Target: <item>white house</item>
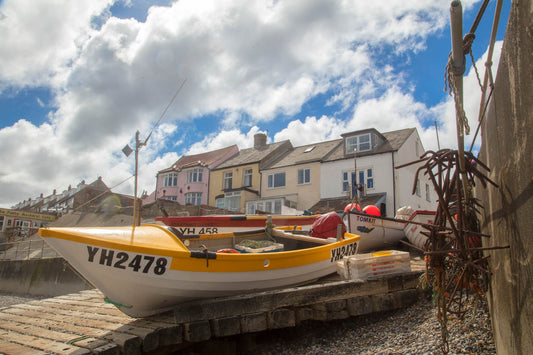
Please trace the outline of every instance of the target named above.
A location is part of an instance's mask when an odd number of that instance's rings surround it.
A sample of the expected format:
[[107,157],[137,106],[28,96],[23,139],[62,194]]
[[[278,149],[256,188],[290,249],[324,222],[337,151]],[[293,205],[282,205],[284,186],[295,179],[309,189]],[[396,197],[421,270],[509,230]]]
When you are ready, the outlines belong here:
[[[356,183],[360,184],[363,195],[374,204],[379,207],[386,216],[394,217],[396,209],[405,206],[410,206],[415,209],[435,210],[437,206],[437,196],[427,175],[420,173],[415,194],[412,194],[416,171],[421,164],[413,165],[399,169],[395,167],[417,160],[424,152],[416,127],[389,132],[381,133],[374,129],[367,129],[348,133],[341,135],[343,142],[324,159],[321,164],[320,195],[322,206],[325,201],[344,200],[352,196],[354,178],[357,177]],[[357,167],[357,175],[354,173]]]

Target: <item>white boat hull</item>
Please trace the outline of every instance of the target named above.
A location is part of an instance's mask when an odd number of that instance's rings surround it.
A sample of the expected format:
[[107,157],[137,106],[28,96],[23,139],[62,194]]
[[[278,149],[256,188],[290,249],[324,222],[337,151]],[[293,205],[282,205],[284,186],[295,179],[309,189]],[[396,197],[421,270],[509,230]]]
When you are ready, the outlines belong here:
[[360,235],[361,238],[358,247],[358,253],[364,253],[371,250],[384,249],[388,249],[392,247],[405,237],[404,226],[405,226],[405,222],[398,221],[393,219],[369,215],[364,213],[360,213],[348,210],[346,223],[349,232],[355,234]]
[[[428,238],[426,235],[422,234],[423,231],[428,231],[422,225],[411,223],[406,223],[404,231],[409,243],[422,250],[425,250],[425,248]],[[409,221],[427,224],[433,224],[436,212],[432,211],[416,211],[410,216]]]
[[155,247],[148,248],[131,244],[116,248],[118,244],[108,243],[98,240],[93,243],[81,242],[75,238],[71,240],[61,237],[45,237],[46,241],[55,249],[81,274],[90,282],[104,293],[107,301],[115,305],[123,312],[134,317],[141,317],[159,313],[172,308],[176,304],[195,299],[219,297],[268,290],[306,283],[335,272],[336,262],[344,256],[356,254],[357,238],[304,250],[270,253],[230,254],[216,254],[216,259],[210,259],[191,257],[191,252],[166,250]]

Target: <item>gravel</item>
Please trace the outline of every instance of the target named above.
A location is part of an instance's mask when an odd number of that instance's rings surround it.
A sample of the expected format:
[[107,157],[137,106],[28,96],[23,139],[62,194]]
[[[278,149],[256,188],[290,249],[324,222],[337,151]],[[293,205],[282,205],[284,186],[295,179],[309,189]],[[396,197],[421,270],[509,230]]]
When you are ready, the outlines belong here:
[[[422,298],[410,307],[396,311],[379,313],[368,316],[354,317],[340,321],[324,322],[308,322],[295,328],[259,333],[255,340],[257,347],[245,353],[249,355],[262,354],[442,354],[442,346],[441,328],[436,316],[436,307],[430,299]],[[448,337],[449,354],[496,354],[490,317],[485,299],[480,298],[465,307],[467,312],[462,321],[455,316],[448,317]]]

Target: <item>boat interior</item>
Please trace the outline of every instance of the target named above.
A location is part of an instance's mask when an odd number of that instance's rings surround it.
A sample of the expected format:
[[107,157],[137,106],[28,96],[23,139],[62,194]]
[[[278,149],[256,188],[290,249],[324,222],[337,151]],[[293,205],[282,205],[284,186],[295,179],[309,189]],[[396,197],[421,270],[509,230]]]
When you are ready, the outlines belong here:
[[312,248],[333,242],[336,240],[327,240],[319,238],[310,237],[308,231],[296,230],[292,230],[289,232],[276,229],[261,229],[252,231],[214,234],[190,235],[183,236],[176,228],[170,227],[166,228],[180,239],[183,244],[192,252],[210,253],[223,252],[230,253],[241,252],[245,253],[256,252],[274,252],[298,250]]

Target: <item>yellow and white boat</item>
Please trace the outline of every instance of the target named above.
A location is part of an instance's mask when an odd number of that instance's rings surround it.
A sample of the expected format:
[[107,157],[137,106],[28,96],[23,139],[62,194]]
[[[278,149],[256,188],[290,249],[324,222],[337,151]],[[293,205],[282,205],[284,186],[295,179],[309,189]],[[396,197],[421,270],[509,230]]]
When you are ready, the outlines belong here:
[[[107,301],[115,305],[123,312],[134,317],[141,317],[166,311],[179,303],[195,299],[225,296],[274,289],[307,283],[336,271],[336,262],[343,257],[356,254],[358,236],[346,233],[342,238],[328,240],[299,235],[275,229],[244,233],[209,234],[190,237],[185,237],[171,227],[155,225],[143,225],[135,227],[79,228],[41,228],[38,233],[85,278],[104,293]],[[271,245],[262,249],[242,247],[246,241]],[[238,249],[251,252],[233,252]]]

